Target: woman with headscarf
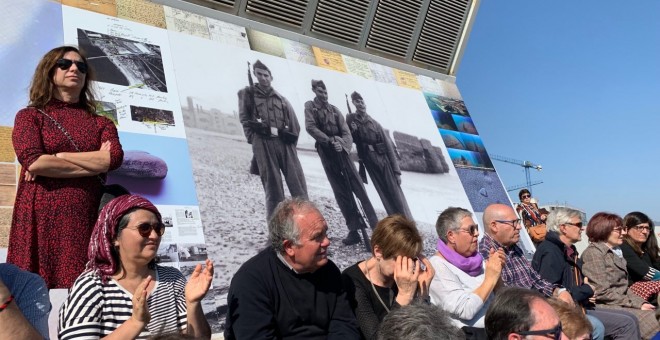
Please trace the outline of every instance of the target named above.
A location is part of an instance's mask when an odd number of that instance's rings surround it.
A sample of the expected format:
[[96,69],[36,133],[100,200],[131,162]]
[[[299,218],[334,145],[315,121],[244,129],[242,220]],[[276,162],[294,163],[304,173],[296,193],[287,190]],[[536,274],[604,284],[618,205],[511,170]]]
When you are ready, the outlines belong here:
[[9,238],[7,261],[25,270],[37,273],[44,278],[48,288],[70,288],[76,278],[85,269],[85,255],[94,223],[96,219],[106,173],[121,166],[123,153],[114,122],[98,114],[90,82],[93,77],[93,73],[85,58],[76,47],[62,46],[53,49],[45,54],[37,65],[29,90],[29,105],[16,114],[12,137],[14,150],[21,167]]
[[201,264],[197,265],[187,283],[182,273],[175,268],[160,266],[155,263],[158,247],[165,230],[160,213],[154,205],[143,197],[135,195],[123,195],[109,202],[102,210],[93,231],[88,251],[88,260],[85,272],[78,277],[60,311],[59,320],[59,339],[76,339],[83,336],[87,339],[145,339],[151,335],[174,333],[185,333],[197,337],[210,338],[210,328],[202,310],[201,301],[210,287],[213,275],[213,263],[208,259],[203,270]]
[[437,273],[432,282],[430,288],[431,301],[449,312],[455,325],[464,329],[469,339],[480,339],[485,338],[484,324],[485,314],[490,303],[495,289],[500,285],[500,275],[505,262],[505,255],[502,249],[492,249],[489,260],[485,261],[479,253],[477,240],[479,235],[478,225],[474,222],[471,212],[462,208],[450,207],[441,213],[436,222],[436,230],[438,234],[437,253],[429,259]]

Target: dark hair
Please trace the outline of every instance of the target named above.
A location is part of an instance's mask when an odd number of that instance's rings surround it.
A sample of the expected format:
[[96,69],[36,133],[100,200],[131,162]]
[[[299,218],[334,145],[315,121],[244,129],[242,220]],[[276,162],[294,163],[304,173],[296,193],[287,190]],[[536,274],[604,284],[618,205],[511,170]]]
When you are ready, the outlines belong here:
[[53,98],[54,90],[55,86],[52,80],[55,72],[57,60],[64,57],[67,52],[74,52],[78,53],[84,62],[89,66],[85,76],[84,84],[79,95],[79,99],[78,103],[87,113],[94,114],[96,111],[96,106],[94,95],[89,82],[94,79],[94,71],[89,65],[86,57],[78,48],[71,46],[61,46],[53,49],[46,53],[39,62],[36,68],[30,85],[29,96],[29,106],[43,109],[48,102]]
[[386,217],[379,221],[371,236],[372,252],[377,245],[382,253],[384,258],[387,259],[401,255],[401,256],[414,257],[418,256],[423,249],[423,242],[414,222],[407,219],[401,215],[395,214]]
[[440,306],[419,302],[415,303],[391,310],[384,318],[380,324],[377,339],[380,340],[394,340],[405,339],[426,340],[439,339],[454,340],[465,339],[465,335],[462,330],[456,327],[448,316],[448,312],[444,311]]
[[524,194],[530,194],[531,197],[531,194],[529,190],[527,189],[523,189],[521,190],[520,190],[518,194],[519,198],[519,200],[523,201],[522,200],[523,193]]
[[632,240],[628,234],[624,236],[624,240],[630,245],[637,255],[641,257],[644,253],[648,253],[653,263],[657,262],[659,256],[660,248],[659,250],[657,239],[655,235],[653,221],[645,214],[641,212],[636,211],[626,214],[623,220],[623,224],[627,229],[643,223],[648,223],[650,228],[649,235],[646,241],[640,246]]
[[169,333],[171,334],[166,334],[152,335],[152,336],[147,339],[149,340],[194,340],[201,339],[191,335],[180,333]]
[[535,322],[534,316],[531,310],[530,305],[533,300],[538,299],[544,300],[544,296],[538,292],[533,290],[515,287],[510,287],[502,290],[496,294],[485,315],[485,327],[488,339],[495,340],[506,340],[509,334],[529,330]]
[[604,212],[598,212],[590,219],[587,226],[586,233],[588,237],[590,242],[603,242],[607,240],[612,232],[616,227],[623,227],[623,222],[620,216],[612,213]]

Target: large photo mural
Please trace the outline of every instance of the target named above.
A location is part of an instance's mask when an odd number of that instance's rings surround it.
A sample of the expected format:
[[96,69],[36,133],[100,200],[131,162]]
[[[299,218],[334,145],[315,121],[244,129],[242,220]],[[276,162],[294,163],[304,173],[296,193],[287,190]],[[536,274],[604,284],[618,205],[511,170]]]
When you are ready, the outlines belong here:
[[[159,263],[177,267],[187,276],[195,265],[209,258],[214,261],[216,270],[211,294],[205,299],[204,310],[216,334],[223,330],[227,291],[232,277],[241,264],[268,245],[267,218],[279,201],[292,196],[308,198],[318,206],[329,225],[329,257],[343,269],[369,256],[365,246],[375,222],[389,214],[400,213],[414,220],[424,237],[426,253],[434,252],[436,238],[434,224],[439,213],[450,206],[464,207],[478,214],[490,203],[510,203],[476,127],[452,79],[433,79],[388,67],[173,8],[141,0],[121,0],[92,9],[88,1],[63,1],[62,5],[43,0],[10,1],[9,12],[31,13],[31,17],[0,14],[0,21],[11,21],[18,27],[1,33],[4,43],[0,49],[0,60],[22,68],[0,68],[1,79],[16,79],[19,86],[0,95],[5,103],[0,122],[2,161],[9,182],[4,187],[9,196],[0,207],[2,230],[9,229],[17,163],[12,154],[10,133],[15,112],[27,104],[26,89],[36,61],[50,48],[63,44],[80,46],[97,72],[95,84],[100,112],[115,121],[125,153],[124,165],[109,175],[109,182],[122,185],[154,202],[162,212],[167,227],[158,251]],[[32,22],[43,19],[49,27],[47,40]],[[18,41],[32,41],[31,45],[21,45]]]

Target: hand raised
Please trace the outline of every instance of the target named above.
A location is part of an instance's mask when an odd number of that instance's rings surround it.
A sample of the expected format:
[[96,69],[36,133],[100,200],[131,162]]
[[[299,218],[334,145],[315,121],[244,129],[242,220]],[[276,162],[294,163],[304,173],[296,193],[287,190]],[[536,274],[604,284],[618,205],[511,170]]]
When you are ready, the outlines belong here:
[[417,288],[420,271],[420,265],[419,261],[413,261],[413,259],[405,256],[397,256],[394,271],[394,279],[398,289],[397,301],[402,305],[410,303],[414,297]]
[[133,319],[144,327],[150,320],[150,314],[148,309],[147,298],[147,290],[152,280],[152,276],[148,276],[138,285],[133,295],[132,301],[133,307],[131,318]]
[[418,288],[419,296],[426,298],[429,294],[429,288],[435,273],[434,269],[429,260],[425,256],[420,256],[417,262],[418,265],[420,261],[424,264],[426,269],[422,271],[420,265],[420,270],[418,278]]
[[489,252],[489,258],[486,262],[485,275],[489,277],[495,278],[499,278],[501,274],[502,269],[505,264],[506,260],[506,256],[504,252],[501,248],[496,251],[495,249],[491,248]]
[[202,300],[208,291],[212,283],[214,270],[213,263],[210,259],[207,259],[205,263],[205,267],[202,271],[202,265],[198,263],[185,287],[185,296],[186,302],[190,302],[194,303]]

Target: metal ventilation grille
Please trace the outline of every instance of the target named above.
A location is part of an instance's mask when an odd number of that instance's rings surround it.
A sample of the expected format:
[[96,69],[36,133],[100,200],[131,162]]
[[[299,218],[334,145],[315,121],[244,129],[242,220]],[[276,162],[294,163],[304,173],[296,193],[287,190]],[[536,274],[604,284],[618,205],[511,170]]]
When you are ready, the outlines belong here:
[[356,44],[359,42],[369,8],[370,4],[370,0],[341,1],[331,0],[319,0],[318,4],[312,25],[311,31]]
[[403,58],[406,56],[408,48],[412,38],[414,30],[419,14],[422,2],[421,0],[409,0],[405,1],[395,0],[380,0],[378,5],[368,37],[366,47],[394,55]]
[[430,4],[413,57],[414,61],[420,62],[438,67],[442,69],[448,70],[455,52],[458,40],[464,27],[464,23],[468,12],[469,0],[431,0]]
[[248,0],[246,8],[247,13],[261,16],[282,23],[298,27],[302,27],[308,2],[305,0]]
[[221,5],[222,5],[230,7],[234,7],[235,4],[235,0],[207,0]]

